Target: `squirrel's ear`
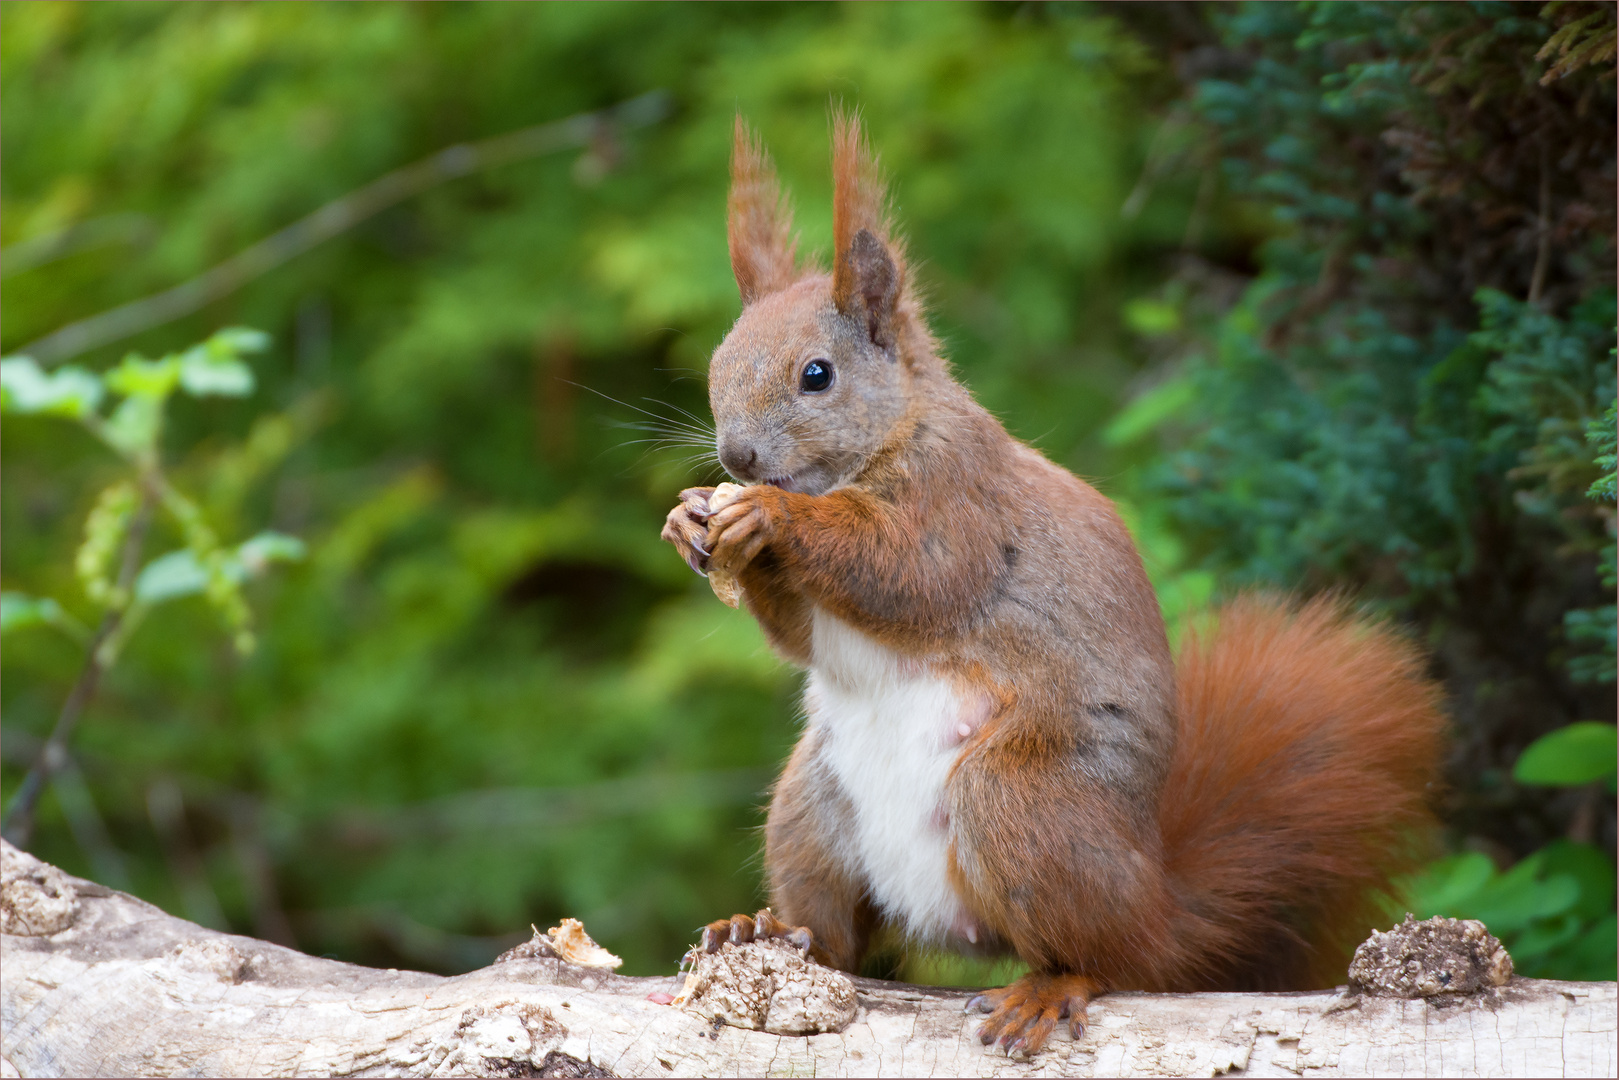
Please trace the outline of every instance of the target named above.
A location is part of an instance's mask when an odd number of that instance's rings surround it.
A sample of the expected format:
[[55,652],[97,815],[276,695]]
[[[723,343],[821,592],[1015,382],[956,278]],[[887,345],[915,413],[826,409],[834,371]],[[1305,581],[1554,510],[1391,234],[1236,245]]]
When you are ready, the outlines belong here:
[[792,212],[780,190],[774,167],[759,140],[739,115],[735,119],[728,214],[728,240],[732,268],[745,306],[768,294],[790,286],[800,275],[796,262],[796,241],[792,234]]
[[877,160],[865,143],[857,116],[838,110],[833,117],[834,235],[833,299],[840,313],[865,320],[872,341],[883,348],[891,347],[896,337],[894,324],[905,283],[905,264],[902,250],[892,241],[885,209],[886,195]]
[[[861,228],[855,235],[848,249],[839,259],[835,276],[835,293],[840,311],[847,315],[864,317],[871,342],[887,350],[894,344],[894,320],[899,293],[899,270],[886,245],[868,229]],[[839,289],[836,284],[838,278],[846,279],[847,289]]]

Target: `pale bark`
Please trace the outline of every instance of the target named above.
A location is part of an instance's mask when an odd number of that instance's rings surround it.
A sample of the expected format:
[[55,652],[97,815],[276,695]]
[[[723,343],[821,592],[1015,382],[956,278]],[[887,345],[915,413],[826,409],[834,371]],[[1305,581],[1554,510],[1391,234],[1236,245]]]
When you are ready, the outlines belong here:
[[1474,995],[1403,1001],[1339,993],[1106,995],[1090,1006],[1090,1030],[1078,1044],[1061,1035],[1030,1061],[1014,1061],[979,1045],[959,991],[858,979],[855,1020],[840,1033],[790,1037],[720,1025],[648,997],[678,992],[677,978],[629,978],[546,959],[518,959],[452,978],[347,965],[186,923],[132,897],[60,874],[6,847],[5,934],[0,942],[0,1071],[4,1076],[582,1075],[657,1076],[783,1075],[932,1076],[987,1075],[1432,1075],[1615,1076],[1616,985],[1515,979],[1506,987]]

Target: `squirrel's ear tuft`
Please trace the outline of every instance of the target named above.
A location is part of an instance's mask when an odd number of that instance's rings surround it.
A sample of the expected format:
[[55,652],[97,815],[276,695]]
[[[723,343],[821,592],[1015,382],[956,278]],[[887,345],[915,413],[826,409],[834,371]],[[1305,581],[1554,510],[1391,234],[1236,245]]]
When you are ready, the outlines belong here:
[[886,210],[886,191],[877,159],[865,142],[858,116],[838,109],[833,117],[834,239],[833,298],[840,312],[865,317],[872,342],[886,349],[894,344],[896,311],[904,289],[906,267],[902,248],[892,237]]
[[792,211],[783,195],[773,166],[759,139],[739,115],[735,119],[728,215],[728,239],[732,268],[745,306],[765,295],[786,288],[801,276],[796,261],[796,240],[792,233]]

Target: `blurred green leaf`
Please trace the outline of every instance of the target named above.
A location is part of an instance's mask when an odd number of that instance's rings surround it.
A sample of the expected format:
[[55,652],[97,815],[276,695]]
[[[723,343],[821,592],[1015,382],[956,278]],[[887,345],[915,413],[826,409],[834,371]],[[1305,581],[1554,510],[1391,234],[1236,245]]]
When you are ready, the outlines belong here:
[[301,561],[306,556],[306,546],[300,539],[281,533],[266,531],[258,534],[238,546],[234,556],[243,566],[250,576],[257,576],[272,563]]
[[56,627],[81,640],[87,638],[90,632],[65,612],[57,601],[49,597],[37,598],[19,592],[7,591],[0,594],[0,633],[10,632],[34,626],[45,625]]
[[1585,927],[1577,915],[1569,913],[1556,920],[1548,920],[1529,928],[1514,938],[1510,952],[1518,965],[1537,958],[1575,939]]
[[1164,383],[1141,395],[1126,405],[1104,429],[1102,435],[1103,441],[1110,446],[1122,446],[1133,442],[1157,428],[1166,421],[1182,413],[1197,400],[1197,386],[1190,379],[1175,379]]
[[241,361],[215,359],[202,349],[191,349],[181,357],[180,385],[193,396],[246,396],[254,392],[255,382],[251,369]]
[[103,379],[107,388],[132,398],[149,399],[160,402],[173,392],[181,377],[181,362],[179,357],[171,355],[158,360],[150,360],[132,353],[125,356],[119,365],[107,372]]
[[134,590],[136,600],[145,604],[154,604],[184,596],[199,594],[207,587],[209,580],[208,572],[189,549],[180,549],[156,558],[142,568],[136,579]]
[[261,330],[245,327],[229,327],[215,331],[201,347],[208,352],[211,358],[218,361],[233,359],[243,354],[252,354],[265,352],[271,344],[272,336]]
[[1161,300],[1143,298],[1131,301],[1125,305],[1123,314],[1126,324],[1137,333],[1147,337],[1156,337],[1170,334],[1182,327],[1182,319],[1179,309],[1174,305]]
[[1579,884],[1573,877],[1560,874],[1537,878],[1530,860],[1524,860],[1511,870],[1477,891],[1466,903],[1466,917],[1478,919],[1499,935],[1507,935],[1528,929],[1534,922],[1563,914],[1575,905],[1579,898]]
[[1484,854],[1472,852],[1449,856],[1432,863],[1402,888],[1407,906],[1420,917],[1441,916],[1480,920],[1505,943],[1520,973],[1538,977],[1613,978],[1614,956],[1601,954],[1599,945],[1612,937],[1611,923],[1615,891],[1615,873],[1613,860],[1590,846],[1558,839],[1501,874]]
[[142,394],[125,398],[102,426],[103,435],[115,449],[129,457],[137,457],[154,452],[163,422],[163,399]]
[[46,605],[53,605],[54,601],[48,599],[38,599],[22,593],[7,591],[0,594],[0,632],[18,629],[47,622]]
[[1592,846],[1560,838],[1546,846],[1538,853],[1546,872],[1566,875],[1575,880],[1579,886],[1580,896],[1574,911],[1581,919],[1592,922],[1597,921],[1613,910],[1616,890],[1615,867],[1613,860]]
[[[140,571],[135,584],[135,598],[143,603],[152,604],[205,592],[210,582],[209,572],[191,549],[179,549],[154,559]],[[256,535],[224,555],[221,568],[227,579],[237,583],[259,576],[272,564],[298,561],[304,558],[307,549],[301,540],[284,534],[268,531]]]
[[0,360],[0,407],[9,412],[46,414],[80,417],[93,413],[103,397],[103,382],[93,374],[70,364],[47,375],[31,357],[21,356]]
[[1478,852],[1464,852],[1437,860],[1426,868],[1422,876],[1408,890],[1409,902],[1420,917],[1425,918],[1435,915],[1450,915],[1467,909],[1472,899],[1495,875],[1495,867],[1488,857]]
[[1514,766],[1513,776],[1519,783],[1555,786],[1579,786],[1615,775],[1619,746],[1615,725],[1588,721],[1574,723],[1541,737],[1524,750]]
[[239,358],[243,355],[262,352],[269,348],[270,335],[254,329],[236,327],[221,330],[210,336],[208,340],[185,351],[180,357],[180,385],[193,396],[248,396],[255,389],[255,379],[251,368]]
[[1614,981],[1616,973],[1616,956],[1619,952],[1619,921],[1614,913],[1610,912],[1588,927],[1566,945],[1553,948],[1538,962],[1523,965],[1524,973],[1534,977],[1597,981]]

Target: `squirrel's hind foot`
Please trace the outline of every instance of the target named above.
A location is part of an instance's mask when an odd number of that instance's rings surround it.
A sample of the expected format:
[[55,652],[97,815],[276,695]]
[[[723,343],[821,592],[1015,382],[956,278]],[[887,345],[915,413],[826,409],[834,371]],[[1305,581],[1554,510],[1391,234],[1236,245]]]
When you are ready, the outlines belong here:
[[967,1002],[965,1010],[991,1013],[978,1030],[980,1041],[986,1046],[998,1041],[1007,1055],[1029,1056],[1042,1049],[1059,1020],[1067,1018],[1072,1036],[1076,1041],[1083,1037],[1087,1020],[1087,1004],[1102,990],[1098,981],[1081,975],[1028,973],[1009,986],[978,994]]

